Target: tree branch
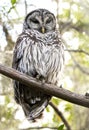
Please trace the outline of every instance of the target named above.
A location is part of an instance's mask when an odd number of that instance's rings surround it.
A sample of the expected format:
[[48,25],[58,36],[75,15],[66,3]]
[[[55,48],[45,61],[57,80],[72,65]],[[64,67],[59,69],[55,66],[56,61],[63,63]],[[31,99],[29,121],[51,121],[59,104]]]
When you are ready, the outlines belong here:
[[10,78],[17,80],[22,83],[28,86],[30,90],[30,86],[31,87],[35,89],[39,89],[38,90],[43,92],[43,91],[47,94],[57,97],[70,102],[72,103],[86,107],[88,107],[89,109],[89,97],[84,95],[85,96],[78,94],[74,93],[68,90],[64,89],[60,87],[58,87],[54,85],[50,84],[45,84],[47,83],[43,84],[40,80],[39,82],[35,79],[29,76],[27,76],[24,74],[20,72],[19,72],[16,70],[9,67],[6,67],[0,64],[0,73]]
[[67,129],[67,130],[71,130],[71,128],[68,123],[64,116],[63,115],[61,111],[59,111],[57,107],[51,102],[49,102],[49,104],[55,111],[61,119],[65,125]]
[[69,17],[69,20],[65,21],[67,22],[61,21],[59,22],[60,30],[61,34],[62,33],[71,29],[73,29],[79,32],[80,33],[81,33],[85,32],[87,36],[88,35],[89,37],[89,23],[83,23],[79,21],[75,24],[73,24],[73,22]]
[[18,129],[21,130],[29,130],[36,129],[34,130],[39,129],[47,129],[45,128],[50,129],[57,130],[57,127],[28,127],[30,128],[22,129]]
[[27,2],[28,1],[24,0],[25,8],[25,17],[27,14],[27,7],[28,9],[27,5]]
[[83,53],[89,56],[89,53],[84,50],[80,49],[82,50],[78,49],[74,50],[75,49],[65,49],[65,51],[78,53]]
[[8,43],[5,49],[6,50],[12,50],[13,46],[15,43],[12,38],[11,35],[10,35],[8,30],[5,24],[2,22],[3,31],[5,34],[6,40]]
[[75,59],[71,54],[71,56],[73,60],[73,61],[78,69],[83,73],[87,75],[89,75],[89,71],[88,70],[89,68],[82,67],[78,62],[77,63]]

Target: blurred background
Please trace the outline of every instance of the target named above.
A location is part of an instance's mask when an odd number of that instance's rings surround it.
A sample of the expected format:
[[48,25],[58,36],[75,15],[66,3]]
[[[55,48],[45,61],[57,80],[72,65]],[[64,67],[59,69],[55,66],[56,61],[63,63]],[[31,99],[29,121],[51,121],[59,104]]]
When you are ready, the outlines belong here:
[[[57,26],[60,31],[65,47],[65,66],[63,74],[63,88],[65,88],[69,90],[77,93],[84,94],[89,91],[89,0],[43,0],[45,1],[39,0],[0,0],[0,63],[7,66],[12,66],[12,58],[14,45],[18,36],[21,32],[22,31],[23,21],[26,14],[35,9],[39,8],[43,8],[47,9],[53,13],[54,13],[57,19]],[[2,75],[0,75],[0,130],[30,130],[35,129],[35,130],[39,129],[36,127],[57,127],[64,123],[62,121],[61,119],[55,112],[51,106],[48,106],[46,110],[44,112],[43,118],[34,123],[28,122],[24,116],[24,114],[20,106],[15,103],[13,96],[13,89],[12,80]],[[53,98],[52,101],[62,113],[70,126],[71,130],[89,130],[89,109],[81,106],[75,105],[57,98]],[[65,130],[69,130],[66,127],[65,125]],[[49,130],[49,128],[45,128],[45,130]]]

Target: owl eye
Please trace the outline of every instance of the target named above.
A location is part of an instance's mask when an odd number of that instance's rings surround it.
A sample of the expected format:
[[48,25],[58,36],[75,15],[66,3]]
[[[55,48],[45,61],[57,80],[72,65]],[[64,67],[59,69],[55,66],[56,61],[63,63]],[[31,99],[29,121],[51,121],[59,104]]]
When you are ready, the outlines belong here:
[[39,24],[39,21],[38,20],[34,18],[35,19],[31,19],[31,23],[32,22],[36,24]]
[[49,19],[45,22],[48,24],[53,20],[51,19]]

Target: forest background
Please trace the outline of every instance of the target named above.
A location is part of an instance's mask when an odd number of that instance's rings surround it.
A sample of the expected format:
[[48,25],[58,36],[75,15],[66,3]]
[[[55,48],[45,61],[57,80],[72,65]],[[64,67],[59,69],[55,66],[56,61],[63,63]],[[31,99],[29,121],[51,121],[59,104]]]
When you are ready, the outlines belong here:
[[[84,94],[89,91],[89,36],[89,0],[44,0],[46,1],[38,0],[4,0],[0,0],[0,63],[7,66],[12,66],[12,61],[13,49],[17,38],[20,33],[21,34],[23,21],[26,14],[35,9],[40,8],[45,8],[49,10],[54,13],[57,19],[58,27],[60,31],[65,47],[65,65],[63,73],[63,88],[65,88],[76,93],[83,94]],[[60,126],[63,122],[61,118],[54,111],[51,106],[48,106],[46,110],[44,111],[44,115],[43,119],[38,120],[38,122],[34,123],[29,123],[25,118],[23,112],[20,107],[15,102],[13,96],[13,89],[12,80],[4,76],[0,75],[0,130],[24,130],[33,128],[37,130],[38,126],[41,127],[45,128],[45,130],[49,130],[49,128],[56,127]],[[72,130],[89,130],[89,119],[88,115],[89,113],[89,109],[87,108],[70,103],[57,98],[53,98],[52,101],[56,106],[62,113],[65,118],[71,129]],[[67,129],[66,127],[63,129]]]

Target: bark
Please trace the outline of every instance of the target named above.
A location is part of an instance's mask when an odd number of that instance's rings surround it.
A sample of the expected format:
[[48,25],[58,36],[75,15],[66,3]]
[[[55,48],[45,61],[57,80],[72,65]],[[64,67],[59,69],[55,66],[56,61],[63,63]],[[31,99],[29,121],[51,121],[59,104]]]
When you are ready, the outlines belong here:
[[72,103],[86,107],[88,107],[89,109],[89,96],[88,94],[84,95],[78,94],[65,89],[64,88],[55,86],[55,85],[43,83],[29,76],[27,76],[24,74],[20,72],[19,72],[16,70],[9,67],[4,66],[0,64],[0,73],[10,78],[17,80],[22,83],[28,86],[30,90],[30,86],[31,87],[35,89],[38,89],[40,91],[44,91],[46,94],[54,96],[62,99]]

